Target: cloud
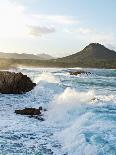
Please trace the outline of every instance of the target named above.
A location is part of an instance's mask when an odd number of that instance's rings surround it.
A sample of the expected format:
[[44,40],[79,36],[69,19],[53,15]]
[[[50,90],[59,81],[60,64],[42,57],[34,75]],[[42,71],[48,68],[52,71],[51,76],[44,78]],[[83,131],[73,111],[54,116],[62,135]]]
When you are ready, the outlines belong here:
[[29,11],[28,14],[29,12],[28,16],[29,14],[29,18],[32,18],[32,20],[36,20],[40,22],[48,22],[48,21],[53,24],[55,23],[64,24],[69,24],[67,25],[72,24],[79,23],[79,20],[74,16],[67,15],[57,14],[49,14],[39,13],[39,10],[34,13],[35,12],[33,8],[34,7],[36,6],[39,0],[29,0],[31,1],[27,0],[23,1],[25,0],[7,0],[16,5],[21,5]]
[[[30,35],[35,36],[39,36],[55,32],[56,31],[54,27],[52,27],[48,25],[52,25],[49,23],[47,24],[48,26],[47,28],[45,22],[44,24],[39,20],[35,18],[32,18],[32,13],[28,12],[25,7],[25,6],[20,5],[16,3],[12,3],[8,0],[6,0],[2,2],[0,6],[0,38],[26,38]],[[33,25],[37,25],[38,26],[33,26]],[[40,25],[42,26],[39,26]]]
[[54,24],[55,23],[64,24],[69,25],[70,24],[74,24],[80,22],[78,20],[71,16],[56,15],[52,15],[38,14],[32,14],[32,17],[42,22],[49,22]]
[[29,34],[33,36],[40,36],[48,34],[53,33],[56,31],[55,28],[51,27],[44,27],[38,26],[34,26],[30,25],[32,26],[28,25],[27,27],[29,28]]
[[103,32],[99,32],[96,30],[91,28],[81,27],[82,28],[67,29],[65,29],[65,32],[76,37],[77,38],[78,38],[82,41],[91,43],[89,42],[97,42],[107,45],[111,45],[112,47],[114,43],[115,45],[115,38],[112,33],[108,32],[106,33],[102,31]]
[[72,33],[78,34],[76,33],[81,34],[82,34],[82,35],[91,33],[92,30],[88,28],[76,28],[78,29],[74,29],[68,30],[70,29],[65,29],[64,31],[70,34],[74,34]]
[[56,30],[56,28],[60,30],[61,30],[61,28],[68,25],[77,23],[78,22],[75,18],[71,16],[57,15],[53,15],[41,14],[37,13],[35,14],[24,5],[22,5],[13,0],[3,0],[5,1],[1,2],[0,9],[0,38],[25,38],[29,37],[29,35],[35,36],[39,36],[51,33],[54,33]]
[[26,35],[26,28],[25,23],[26,25],[26,19],[24,13],[24,7],[20,5],[16,5],[11,3],[7,0],[6,0],[0,3],[0,37],[4,38],[7,37],[5,38],[12,37],[21,37],[25,35]]

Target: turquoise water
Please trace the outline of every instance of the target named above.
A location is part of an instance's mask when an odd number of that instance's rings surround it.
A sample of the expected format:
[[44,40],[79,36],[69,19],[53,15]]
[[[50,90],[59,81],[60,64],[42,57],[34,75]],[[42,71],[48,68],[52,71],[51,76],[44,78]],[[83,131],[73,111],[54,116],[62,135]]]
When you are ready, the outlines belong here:
[[[21,71],[23,73],[28,75],[38,85],[31,92],[21,95],[6,95],[0,94],[0,155],[116,155],[116,70],[96,69],[83,69],[92,73],[90,75],[70,76],[68,72],[70,70],[76,70],[74,69],[62,69],[40,68],[32,68],[20,67],[15,70],[17,72]],[[42,106],[48,110],[43,112],[44,122],[41,122],[33,118],[29,118],[25,116],[21,116],[14,113],[15,109],[21,109],[25,107],[32,107],[39,108],[37,107]]]

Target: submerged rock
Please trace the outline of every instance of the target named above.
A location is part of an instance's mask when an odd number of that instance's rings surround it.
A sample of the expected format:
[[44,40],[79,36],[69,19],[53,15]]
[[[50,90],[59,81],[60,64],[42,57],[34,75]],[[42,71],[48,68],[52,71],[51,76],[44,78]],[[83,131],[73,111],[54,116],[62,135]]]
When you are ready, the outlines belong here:
[[82,74],[90,74],[92,73],[81,70],[77,70],[79,71],[72,71],[68,72],[71,74],[69,75],[75,75],[76,76]]
[[27,115],[31,118],[32,117],[41,121],[43,121],[45,120],[41,117],[42,115],[41,111],[43,110],[42,107],[37,108],[39,109],[33,108],[27,108],[20,110],[15,110],[15,113],[18,114],[23,115]]
[[19,73],[10,72],[6,71],[0,71],[0,93],[5,94],[21,94],[32,90],[36,85],[37,84],[33,83],[29,77],[26,76],[28,75],[23,75],[21,72]]

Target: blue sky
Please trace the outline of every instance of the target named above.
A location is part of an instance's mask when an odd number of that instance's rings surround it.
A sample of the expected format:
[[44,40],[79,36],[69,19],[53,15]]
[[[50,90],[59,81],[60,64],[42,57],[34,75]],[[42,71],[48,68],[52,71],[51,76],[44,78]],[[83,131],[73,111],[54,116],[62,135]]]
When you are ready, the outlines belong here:
[[92,42],[98,42],[110,48],[115,50],[116,48],[115,41],[116,43],[116,9],[115,11],[116,5],[116,0],[4,0],[0,0],[0,51],[5,52],[30,53],[36,54],[43,53],[51,54],[51,55],[59,57],[59,56],[63,56],[78,52],[87,45]]

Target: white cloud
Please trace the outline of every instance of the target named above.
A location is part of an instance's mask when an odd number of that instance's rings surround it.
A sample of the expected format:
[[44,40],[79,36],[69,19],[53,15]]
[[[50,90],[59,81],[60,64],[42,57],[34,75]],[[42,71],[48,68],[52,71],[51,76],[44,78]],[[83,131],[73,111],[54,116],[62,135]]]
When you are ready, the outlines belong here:
[[[28,37],[29,37],[30,34],[34,36],[40,36],[46,34],[52,33],[55,32],[55,29],[49,25],[51,25],[49,22],[48,27],[46,27],[46,24],[44,24],[39,20],[37,18],[33,18],[32,14],[28,13],[25,7],[16,3],[12,3],[8,0],[6,0],[2,2],[0,6],[0,38],[16,38],[23,37],[21,38]],[[31,26],[26,26],[29,25]],[[40,26],[41,25],[43,26]]]
[[52,15],[38,14],[32,14],[31,16],[36,19],[42,22],[49,22],[53,24],[57,23],[62,24],[67,24],[65,25],[69,24],[67,25],[71,24],[75,24],[79,22],[78,20],[71,16],[56,15]]
[[29,24],[28,29],[29,27],[29,34],[33,36],[39,36],[51,33],[54,33],[56,31],[55,28],[51,27],[47,27],[33,26],[32,25],[30,26]]
[[[36,14],[30,13],[29,10],[26,10],[25,6],[23,6],[18,3],[14,3],[8,0],[3,0],[5,1],[1,2],[0,9],[0,37],[3,38],[11,38],[28,37],[29,35],[38,36],[39,36],[55,32],[56,30],[57,25],[61,25],[61,26],[73,24],[78,22],[76,19],[71,16],[54,15]],[[31,26],[26,26],[29,25]]]
[[8,0],[4,0],[6,1],[1,2],[0,9],[0,37],[8,38],[9,37],[21,37],[25,35],[26,33],[26,19],[24,13],[24,7],[20,5],[15,5],[11,3]]
[[70,29],[66,29],[65,32],[78,38],[82,41],[87,42],[96,42],[101,43],[107,45],[111,45],[112,47],[114,43],[115,45],[115,39],[112,33],[108,32],[107,33],[103,32],[99,32],[94,29],[86,28],[80,27],[82,28]]
[[66,32],[70,34],[74,34],[72,33],[78,34],[76,33],[84,35],[84,34],[88,34],[93,30],[86,28],[76,28],[78,29],[74,29],[68,30],[70,29],[65,29],[64,32]]

